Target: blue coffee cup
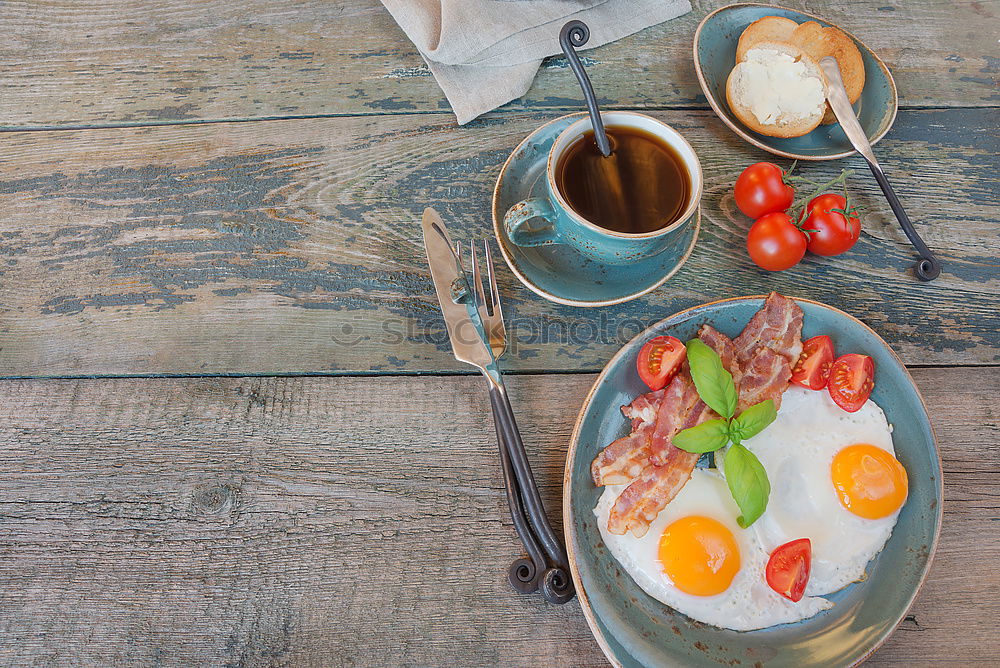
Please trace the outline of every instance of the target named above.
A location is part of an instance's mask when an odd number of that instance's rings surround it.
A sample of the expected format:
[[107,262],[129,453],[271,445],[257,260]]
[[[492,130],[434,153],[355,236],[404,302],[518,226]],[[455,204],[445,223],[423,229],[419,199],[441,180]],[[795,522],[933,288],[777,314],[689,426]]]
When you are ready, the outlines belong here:
[[665,252],[674,253],[679,263],[687,250],[687,229],[695,220],[703,189],[703,179],[700,162],[693,148],[674,128],[644,114],[625,111],[602,112],[602,118],[606,127],[627,127],[639,129],[656,137],[671,147],[681,159],[690,179],[689,198],[680,215],[659,230],[642,233],[628,233],[607,229],[588,220],[572,209],[556,186],[556,168],[567,149],[592,127],[590,117],[584,117],[568,126],[553,142],[547,160],[544,195],[520,201],[509,208],[503,220],[508,238],[517,246],[528,247],[556,244],[566,244],[590,259],[607,264],[622,265]]

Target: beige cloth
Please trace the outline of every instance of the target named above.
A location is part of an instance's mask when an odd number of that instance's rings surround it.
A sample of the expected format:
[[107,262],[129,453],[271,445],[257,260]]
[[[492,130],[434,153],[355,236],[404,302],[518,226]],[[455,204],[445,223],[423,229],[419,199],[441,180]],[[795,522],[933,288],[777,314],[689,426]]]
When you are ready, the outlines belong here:
[[384,5],[418,49],[452,106],[460,125],[486,112],[523,95],[529,88],[543,58],[561,52],[558,39],[560,29],[568,20],[577,19],[586,22],[592,35],[584,49],[599,46],[688,12],[691,8],[689,0],[382,0]]

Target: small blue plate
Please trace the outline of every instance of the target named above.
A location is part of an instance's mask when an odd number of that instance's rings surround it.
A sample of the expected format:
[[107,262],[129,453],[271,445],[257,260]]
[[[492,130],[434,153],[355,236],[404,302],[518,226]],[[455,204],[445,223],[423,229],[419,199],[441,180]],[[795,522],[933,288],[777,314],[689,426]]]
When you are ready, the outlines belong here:
[[677,272],[692,253],[700,228],[701,212],[700,207],[694,224],[689,226],[687,249],[678,262],[669,252],[624,265],[606,265],[587,258],[569,246],[560,244],[534,247],[520,247],[511,242],[503,224],[504,216],[511,206],[525,199],[544,196],[548,152],[553,142],[563,129],[586,114],[577,113],[561,117],[540,127],[522,141],[507,160],[499,174],[493,197],[492,210],[494,231],[502,254],[510,269],[524,285],[540,296],[558,303],[588,307],[605,306],[628,301],[656,289]]
[[[804,136],[789,138],[770,137],[750,130],[730,110],[726,96],[726,82],[734,66],[738,40],[744,29],[754,21],[767,16],[782,16],[800,23],[813,20],[826,27],[834,24],[806,13],[772,5],[758,4],[734,4],[719,9],[706,16],[696,30],[693,47],[695,68],[700,85],[710,105],[723,122],[750,143],[774,154],[801,160],[832,160],[856,153],[839,124],[821,125]],[[857,45],[865,65],[865,87],[854,107],[862,127],[873,146],[889,131],[896,117],[898,101],[896,87],[889,70],[877,55],[849,32],[844,31]]]
[[618,666],[703,666],[763,664],[769,666],[846,666],[859,664],[885,641],[905,614],[927,574],[938,538],[942,514],[941,466],[930,421],[918,390],[899,358],[873,330],[844,312],[811,300],[795,299],[804,311],[803,339],[823,333],[832,336],[837,353],[855,352],[870,355],[875,362],[875,388],[872,396],[892,423],[895,453],[908,472],[909,495],[886,547],[867,566],[867,579],[828,596],[836,606],[809,619],[750,632],[730,631],[696,622],[645,594],[616,562],[604,544],[592,511],[602,491],[591,482],[590,462],[604,446],[628,432],[628,424],[618,408],[646,390],[635,371],[635,358],[645,340],[664,333],[688,341],[705,322],[731,336],[736,336],[763,302],[763,297],[742,297],[702,305],[671,316],[638,335],[612,358],[597,379],[583,405],[569,447],[564,478],[563,514],[570,564],[577,592],[588,623],[609,660]]

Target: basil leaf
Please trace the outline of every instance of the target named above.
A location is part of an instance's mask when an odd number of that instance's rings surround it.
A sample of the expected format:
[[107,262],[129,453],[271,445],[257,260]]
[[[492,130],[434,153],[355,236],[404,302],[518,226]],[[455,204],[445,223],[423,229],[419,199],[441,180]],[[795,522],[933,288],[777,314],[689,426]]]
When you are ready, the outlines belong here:
[[753,524],[765,511],[769,497],[770,487],[766,472],[756,456],[744,446],[736,444],[725,453],[724,464],[724,473],[729,489],[741,512],[737,522],[741,528],[746,528]]
[[691,370],[692,377],[700,398],[712,409],[726,419],[733,418],[737,403],[737,396],[732,376],[723,366],[720,358],[714,350],[696,338],[687,342],[687,357]]
[[730,436],[734,443],[739,443],[759,433],[776,419],[776,411],[773,400],[768,399],[746,409],[730,423]]
[[728,432],[727,421],[720,419],[713,419],[681,431],[674,436],[672,442],[675,447],[688,452],[701,454],[707,452],[711,452],[725,446],[728,441]]

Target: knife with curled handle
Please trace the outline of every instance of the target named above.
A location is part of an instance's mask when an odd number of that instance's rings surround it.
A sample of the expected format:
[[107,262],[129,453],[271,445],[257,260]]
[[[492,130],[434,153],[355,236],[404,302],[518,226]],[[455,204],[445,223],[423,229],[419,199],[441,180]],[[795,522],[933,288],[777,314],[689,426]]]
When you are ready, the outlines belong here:
[[553,603],[566,603],[574,597],[575,592],[568,568],[565,550],[549,523],[537,489],[500,372],[485,333],[485,327],[475,302],[474,294],[450,236],[442,220],[435,210],[429,207],[424,212],[422,224],[426,252],[435,289],[456,359],[478,368],[488,381],[491,403],[499,446],[507,500],[515,529],[530,558],[515,559],[508,572],[508,580],[513,588],[520,593],[529,593],[540,589],[545,599]]
[[867,163],[904,232],[921,257],[915,268],[916,276],[924,281],[930,281],[938,277],[941,271],[941,264],[920,237],[907,215],[880,165],[875,157],[870,143],[856,116],[845,89],[838,63],[831,55],[820,59],[820,65],[825,77],[826,97],[837,119],[850,142]]

